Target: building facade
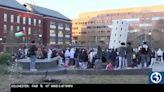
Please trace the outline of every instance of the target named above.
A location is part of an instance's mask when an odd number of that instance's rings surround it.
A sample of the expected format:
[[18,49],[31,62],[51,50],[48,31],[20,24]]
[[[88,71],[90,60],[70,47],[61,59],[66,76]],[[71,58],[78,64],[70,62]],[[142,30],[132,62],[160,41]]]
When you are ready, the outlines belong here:
[[[12,52],[17,49],[14,49],[20,45],[27,45],[33,40],[34,40],[39,43],[42,43],[46,45],[49,44],[53,45],[53,44],[57,45],[61,43],[61,45],[71,44],[71,23],[69,19],[65,17],[57,17],[60,16],[65,16],[57,12],[55,12],[56,14],[54,18],[54,16],[50,16],[50,14],[46,12],[48,14],[46,15],[42,14],[44,13],[39,13],[39,12],[36,8],[35,12],[32,11],[28,8],[23,5],[19,4],[16,0],[1,0],[0,3],[0,46],[0,51],[8,51]],[[26,31],[26,35],[18,38],[14,34],[23,30]],[[63,35],[62,35],[60,39],[58,36],[58,28],[59,24],[63,25],[62,30],[61,30]],[[55,36],[52,36],[54,32],[55,34],[56,32]],[[56,26],[56,29],[53,29],[54,28],[53,26]],[[42,8],[44,7],[39,7]],[[58,40],[61,39],[63,40]],[[37,14],[36,12],[37,10]]]
[[[143,41],[148,41],[153,47],[153,45],[156,47],[160,47],[160,46],[156,46],[154,45],[159,43],[160,43],[156,37],[159,32],[162,32],[160,33],[162,36],[164,27],[162,20],[164,19],[164,5],[158,5],[158,6],[138,7],[134,8],[116,9],[111,10],[99,11],[93,12],[81,13],[77,19],[73,19],[72,24],[72,32],[73,42],[78,45],[86,46],[91,47],[95,46],[100,45],[107,47],[108,47],[109,44],[112,27],[112,21],[115,20],[125,20],[129,22],[129,28],[128,41],[132,41],[133,46],[137,46],[138,45]],[[153,34],[149,35],[150,31]],[[161,47],[163,47],[164,49],[164,45],[161,45]],[[159,26],[160,24],[160,28]]]

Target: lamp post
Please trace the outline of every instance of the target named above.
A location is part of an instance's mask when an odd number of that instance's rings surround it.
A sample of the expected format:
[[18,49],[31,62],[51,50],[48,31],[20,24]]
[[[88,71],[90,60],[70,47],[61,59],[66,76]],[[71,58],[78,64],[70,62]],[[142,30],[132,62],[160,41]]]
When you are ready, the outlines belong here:
[[150,32],[148,33],[149,37],[149,44],[151,48],[151,37],[152,33]]
[[42,38],[42,34],[39,34],[39,42],[42,43],[42,39],[40,38]]
[[0,43],[2,40],[2,38],[0,38]]

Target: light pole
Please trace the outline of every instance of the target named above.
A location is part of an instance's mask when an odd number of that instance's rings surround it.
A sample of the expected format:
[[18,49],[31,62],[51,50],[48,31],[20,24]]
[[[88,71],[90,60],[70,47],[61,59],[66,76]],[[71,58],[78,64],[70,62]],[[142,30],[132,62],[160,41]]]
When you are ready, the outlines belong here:
[[148,33],[149,37],[149,44],[151,48],[151,37],[152,33],[150,32]]
[[0,43],[2,40],[2,38],[0,38]]

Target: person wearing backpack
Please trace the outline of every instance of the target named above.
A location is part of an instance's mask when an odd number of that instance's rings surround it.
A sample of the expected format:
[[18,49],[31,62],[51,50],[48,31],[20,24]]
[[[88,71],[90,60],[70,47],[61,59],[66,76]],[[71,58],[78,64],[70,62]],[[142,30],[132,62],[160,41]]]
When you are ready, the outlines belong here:
[[35,44],[35,43],[34,39],[31,43],[31,45],[29,49],[29,54],[31,62],[30,63],[30,71],[37,71],[36,67],[35,69],[36,61],[36,54],[37,48]]

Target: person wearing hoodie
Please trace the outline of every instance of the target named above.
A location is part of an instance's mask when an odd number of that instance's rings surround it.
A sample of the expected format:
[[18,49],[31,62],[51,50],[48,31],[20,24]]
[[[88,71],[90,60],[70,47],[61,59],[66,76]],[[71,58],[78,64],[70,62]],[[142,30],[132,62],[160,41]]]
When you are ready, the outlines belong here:
[[121,48],[120,46],[118,53],[119,51],[119,68],[118,66],[119,69],[127,67],[126,66],[126,60],[125,62],[126,52],[125,43],[123,41],[121,44]]
[[163,51],[159,48],[157,52],[157,60],[163,62]]

